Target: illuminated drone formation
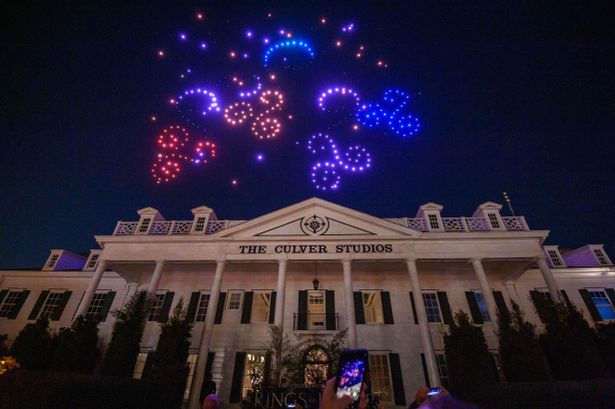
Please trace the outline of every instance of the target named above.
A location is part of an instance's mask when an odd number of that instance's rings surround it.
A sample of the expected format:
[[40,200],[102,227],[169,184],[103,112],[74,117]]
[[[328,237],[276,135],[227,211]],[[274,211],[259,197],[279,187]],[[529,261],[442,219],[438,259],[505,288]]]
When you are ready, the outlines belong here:
[[190,162],[197,165],[206,163],[216,156],[216,145],[212,142],[205,140],[197,141],[191,152],[186,152],[186,146],[190,139],[190,134],[186,129],[180,125],[172,125],[162,131],[157,140],[158,150],[156,157],[152,165],[151,172],[153,177],[157,183],[168,182],[176,178],[181,170],[180,162]]
[[377,103],[370,103],[362,106],[357,110],[356,117],[357,121],[363,125],[372,128],[385,125],[396,134],[403,137],[412,136],[419,132],[421,125],[418,118],[409,113],[403,113],[402,110],[407,104],[410,98],[407,92],[397,89],[389,89],[384,94],[381,104]]
[[[362,138],[361,144],[355,143],[365,130],[390,130],[393,134],[403,137],[413,136],[420,131],[421,121],[408,110],[410,94],[400,89],[388,89],[380,100],[362,103],[357,82],[353,83],[347,79],[347,72],[333,74],[339,78],[342,73],[347,84],[319,87],[316,108],[304,95],[314,95],[311,90],[301,95],[291,95],[285,85],[285,70],[299,66],[312,67],[317,56],[323,61],[329,61],[324,52],[347,53],[356,64],[366,64],[379,70],[386,70],[389,64],[365,44],[354,39],[358,31],[354,21],[334,26],[334,38],[318,50],[306,38],[299,38],[290,30],[278,27],[268,32],[246,28],[240,32],[241,43],[237,43],[231,48],[222,46],[214,40],[200,34],[199,30],[178,32],[173,35],[179,49],[193,57],[203,58],[217,51],[222,58],[215,61],[217,73],[221,64],[227,64],[230,68],[219,82],[211,78],[211,71],[206,72],[207,82],[197,75],[197,68],[214,66],[200,63],[181,67],[176,72],[182,84],[193,84],[176,88],[167,102],[179,112],[178,122],[163,129],[157,137],[157,151],[151,169],[152,176],[157,184],[175,181],[186,162],[198,167],[206,164],[216,157],[217,145],[238,141],[248,144],[263,144],[253,151],[255,162],[265,165],[268,161],[262,147],[274,145],[277,138],[285,137],[285,122],[293,119],[295,112],[287,112],[286,96],[293,98],[291,107],[301,107],[301,113],[316,109],[317,120],[310,123],[313,128],[298,137],[307,139],[307,145],[312,159],[309,170],[310,179],[315,189],[323,191],[336,191],[341,187],[343,178],[365,172],[372,169],[372,154],[365,144],[375,147],[379,137]],[[166,61],[180,52],[171,48],[158,48],[155,52],[158,59]],[[193,14],[194,24],[206,27],[205,13],[198,11]],[[233,138],[214,141],[203,137],[204,133],[222,138],[228,132],[232,132]],[[165,116],[150,114],[148,119],[153,123],[159,123]],[[324,16],[317,21],[324,27],[334,23]],[[326,133],[317,131],[326,129],[334,133],[339,145]],[[231,186],[240,187],[239,180],[231,176]],[[266,21],[272,22],[273,14],[268,12]],[[333,123],[342,129],[331,129]],[[331,117],[330,125],[324,124]]]

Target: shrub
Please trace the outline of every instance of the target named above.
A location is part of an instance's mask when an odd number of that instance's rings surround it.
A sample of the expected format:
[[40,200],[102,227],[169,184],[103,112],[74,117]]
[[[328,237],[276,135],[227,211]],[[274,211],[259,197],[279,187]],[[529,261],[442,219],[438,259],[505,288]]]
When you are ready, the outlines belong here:
[[606,367],[609,368],[611,377],[615,377],[615,322],[611,322],[607,324],[601,324],[597,326],[597,334],[598,338],[597,340],[598,346],[603,358]]
[[134,368],[139,351],[139,346],[143,333],[150,304],[150,301],[145,291],[134,294],[124,308],[113,313],[116,319],[108,349],[103,360],[101,372],[106,375],[125,376],[132,376]]
[[462,397],[466,396],[482,387],[495,384],[499,381],[493,358],[490,354],[481,328],[472,325],[467,314],[461,310],[455,313],[455,319],[449,326],[449,333],[444,335],[445,354],[448,368],[449,382],[451,391]]
[[542,316],[546,317],[545,328],[545,333],[540,336],[540,341],[554,378],[562,380],[577,380],[598,378],[605,376],[607,372],[596,343],[596,333],[589,325],[576,307],[562,303],[540,306],[548,311]]
[[165,399],[169,408],[179,408],[181,405],[188,372],[187,358],[189,353],[192,324],[186,320],[186,315],[183,309],[183,304],[181,300],[175,308],[172,316],[166,323],[162,324],[161,333],[156,349],[149,357],[150,363],[148,371],[145,374],[145,378],[155,383],[161,384],[165,385],[163,398]]
[[27,324],[21,331],[16,338],[11,349],[11,354],[20,364],[22,368],[37,370],[46,369],[49,364],[51,355],[54,347],[53,338],[53,334],[49,328],[49,320],[45,317],[41,317],[35,323]]
[[525,320],[519,305],[512,301],[512,314],[498,314],[499,330],[498,334],[499,340],[499,351],[502,362],[502,367],[506,377],[509,382],[522,382],[545,381],[550,379],[549,370],[537,336],[535,332],[535,325]]
[[55,351],[51,366],[54,370],[71,372],[90,373],[94,370],[99,353],[97,346],[98,338],[98,321],[91,318],[86,319],[82,316],[78,316],[73,322],[70,328],[62,328],[56,337],[57,348]]

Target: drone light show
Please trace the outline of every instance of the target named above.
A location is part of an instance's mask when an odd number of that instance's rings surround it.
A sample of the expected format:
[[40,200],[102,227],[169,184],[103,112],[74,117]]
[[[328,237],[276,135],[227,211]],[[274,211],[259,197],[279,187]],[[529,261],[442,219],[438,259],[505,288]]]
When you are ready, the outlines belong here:
[[[398,149],[386,151],[386,147],[396,136],[401,142],[421,132],[421,121],[415,111],[414,93],[396,85],[400,82],[389,74],[389,61],[362,33],[362,26],[354,22],[338,21],[321,15],[306,27],[292,27],[269,12],[254,21],[245,21],[222,42],[209,28],[215,16],[200,10],[191,13],[181,31],[170,29],[163,42],[153,45],[155,63],[164,65],[166,72],[175,72],[177,76],[164,83],[167,97],[147,115],[156,135],[156,150],[150,173],[157,184],[171,183],[180,178],[194,178],[201,174],[211,174],[237,188],[247,185],[242,175],[251,175],[250,167],[277,173],[285,169],[297,179],[296,183],[317,191],[338,192],[350,185],[361,186],[361,175],[387,166],[382,153],[404,153]],[[412,149],[412,145],[405,141],[402,149]],[[203,168],[198,172],[191,169]]]

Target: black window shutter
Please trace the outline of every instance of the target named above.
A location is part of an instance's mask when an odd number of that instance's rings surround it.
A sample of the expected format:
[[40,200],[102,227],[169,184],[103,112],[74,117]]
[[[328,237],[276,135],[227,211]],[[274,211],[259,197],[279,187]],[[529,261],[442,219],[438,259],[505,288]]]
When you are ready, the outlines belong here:
[[116,293],[115,291],[109,291],[106,296],[101,310],[99,318],[102,322],[106,321],[106,319],[113,303]]
[[303,330],[307,329],[307,290],[300,290],[298,293],[298,309],[297,330]]
[[445,291],[438,291],[437,294],[438,301],[442,315],[443,320],[444,324],[453,324],[453,319],[451,310],[447,295]]
[[389,353],[389,361],[390,369],[392,380],[395,405],[406,405],[406,402],[401,368],[399,354],[395,353]]
[[474,292],[470,291],[466,291],[465,293],[469,306],[472,318],[475,324],[481,324],[484,322],[483,321],[478,304],[476,300]]
[[212,375],[213,363],[215,356],[215,352],[208,352],[205,370],[204,375],[203,382],[200,395],[200,403],[210,394],[216,394],[216,386],[212,379]]
[[326,290],[325,295],[325,306],[326,318],[325,316],[326,329],[331,330],[336,330],[335,307],[335,298],[333,290]]
[[535,307],[537,313],[540,319],[543,323],[547,321],[546,312],[545,310],[547,306],[544,297],[540,292],[535,290],[530,290],[530,297]]
[[247,291],[244,293],[244,297],[243,308],[240,323],[245,324],[250,323],[251,319],[252,304],[253,300],[254,293],[251,291]]
[[[275,312],[276,306],[277,292],[273,290],[270,294],[270,301],[269,314],[268,323],[270,324],[274,324],[275,320]],[[283,321],[283,316],[282,319]]]
[[504,299],[503,294],[501,291],[493,291],[493,296],[499,313],[501,317],[509,319],[510,318],[510,314]]
[[8,293],[8,290],[1,290],[0,293],[0,304],[2,304],[2,302]]
[[425,385],[429,388],[431,388],[428,371],[427,367],[426,358],[424,353],[420,353],[421,362],[422,366],[425,383]]
[[409,294],[411,307],[414,321],[415,324],[418,324],[418,320],[415,303],[414,297],[412,292],[410,290]]
[[208,352],[205,370],[205,374],[204,379],[210,380],[212,376],[213,364],[213,363],[215,356],[215,352]]
[[191,296],[186,315],[186,320],[189,322],[194,322],[198,305],[200,300],[201,294],[200,292],[192,292]]
[[358,291],[354,293],[354,300],[355,318],[356,324],[365,324],[365,320],[363,303],[363,299],[362,292]]
[[593,301],[589,292],[585,289],[580,289],[579,292],[581,295],[589,311],[591,316],[594,321],[602,321],[602,318],[599,313]]
[[214,324],[221,324],[224,310],[226,296],[226,292],[221,292],[219,295],[218,304],[217,306],[215,319]]
[[7,316],[8,319],[16,319],[16,318],[24,304],[27,299],[30,292],[29,290],[23,290],[20,295],[20,296],[10,312]]
[[611,288],[605,288],[605,292],[606,292],[609,299],[612,307],[615,308],[615,289]]
[[166,292],[164,300],[159,319],[158,320],[159,323],[163,323],[168,321],[169,315],[171,308],[172,303],[174,296],[174,292]]
[[241,400],[244,371],[246,354],[245,352],[237,352],[236,355],[233,374],[229,401],[232,403],[239,403]]
[[394,324],[392,309],[390,295],[391,294],[387,291],[383,291],[380,293],[381,299],[382,307],[384,322],[384,324]]
[[569,308],[572,308],[573,306],[573,305],[567,294],[565,290],[560,290],[561,295],[564,300],[564,301]]
[[46,300],[49,294],[49,290],[46,290],[42,291],[37,300],[28,318],[28,320],[36,320],[39,312]]

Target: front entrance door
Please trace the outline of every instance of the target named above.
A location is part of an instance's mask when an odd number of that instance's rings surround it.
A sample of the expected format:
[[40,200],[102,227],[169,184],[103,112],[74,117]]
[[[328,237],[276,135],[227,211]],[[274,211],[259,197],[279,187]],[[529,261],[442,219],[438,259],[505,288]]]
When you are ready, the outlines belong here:
[[308,290],[307,316],[307,329],[325,329],[326,327],[325,310],[325,290]]

